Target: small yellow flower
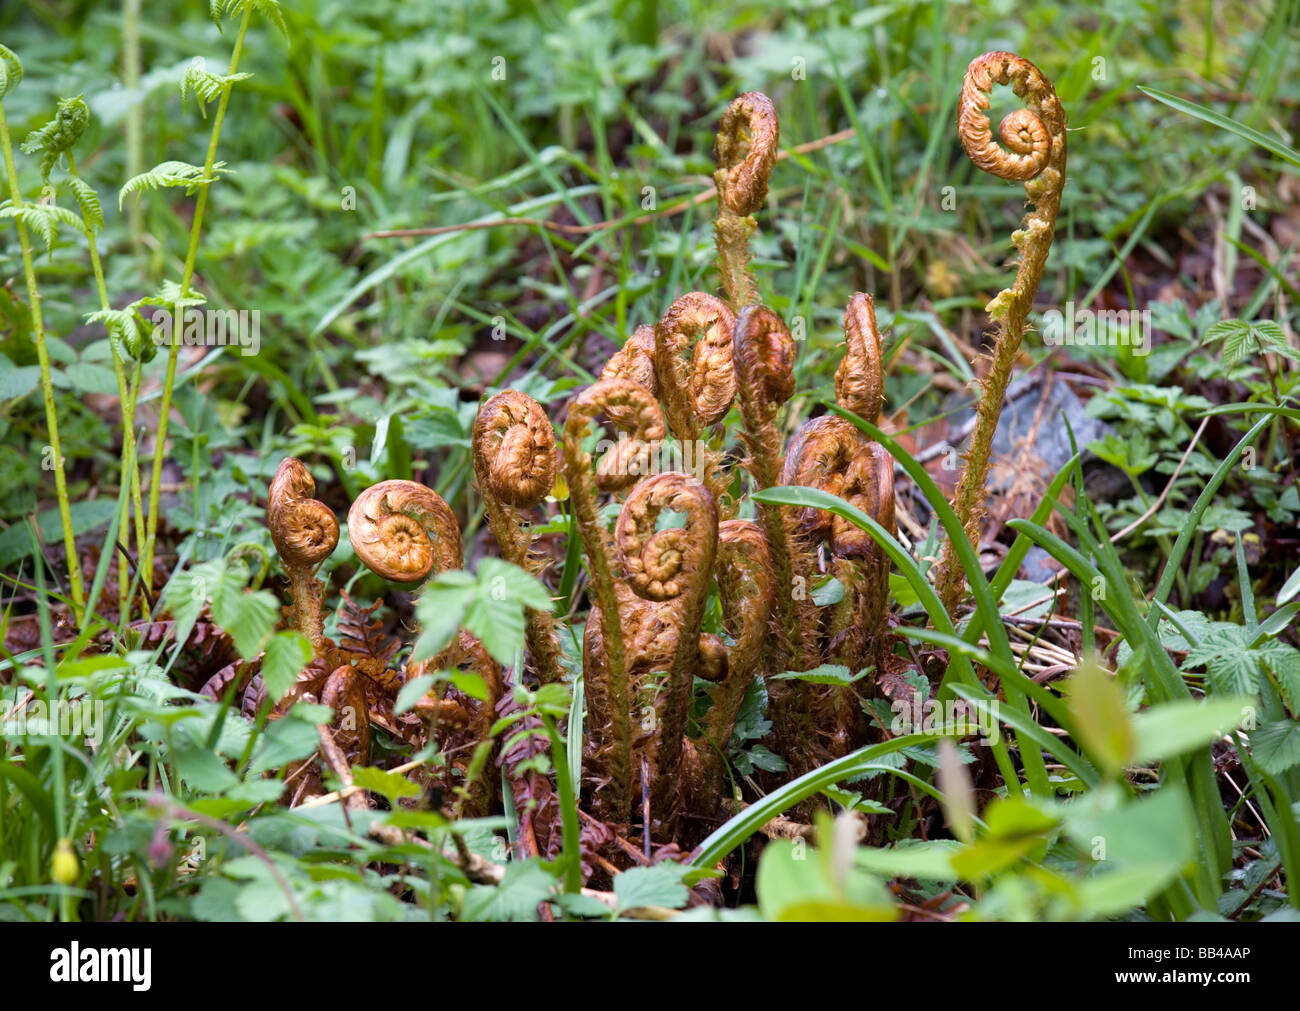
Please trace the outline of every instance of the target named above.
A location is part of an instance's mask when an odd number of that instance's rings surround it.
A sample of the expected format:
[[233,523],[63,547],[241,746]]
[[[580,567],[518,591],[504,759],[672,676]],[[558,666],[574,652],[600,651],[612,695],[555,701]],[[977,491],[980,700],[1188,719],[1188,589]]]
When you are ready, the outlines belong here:
[[51,863],[51,879],[56,883],[64,885],[74,884],[79,878],[80,869],[78,859],[71,843],[67,838],[58,840]]

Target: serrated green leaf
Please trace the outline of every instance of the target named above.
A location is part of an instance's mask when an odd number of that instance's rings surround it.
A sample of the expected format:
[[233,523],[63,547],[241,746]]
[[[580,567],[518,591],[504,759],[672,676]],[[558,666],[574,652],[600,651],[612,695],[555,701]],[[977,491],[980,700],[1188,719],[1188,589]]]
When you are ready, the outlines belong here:
[[687,868],[669,861],[662,861],[651,866],[643,867],[634,867],[615,876],[613,880],[613,888],[620,912],[644,906],[659,906],[676,909],[682,907],[688,901],[689,891],[681,880]]
[[353,767],[352,771],[353,781],[355,785],[379,794],[385,797],[391,807],[397,808],[400,798],[420,795],[420,787],[401,775],[372,767]]
[[289,630],[276,633],[267,641],[261,667],[261,672],[268,694],[274,702],[279,702],[294,684],[300,672],[310,663],[313,653],[310,641],[298,631]]
[[1263,770],[1272,775],[1279,775],[1300,764],[1300,722],[1292,718],[1262,724],[1250,733],[1251,755]]

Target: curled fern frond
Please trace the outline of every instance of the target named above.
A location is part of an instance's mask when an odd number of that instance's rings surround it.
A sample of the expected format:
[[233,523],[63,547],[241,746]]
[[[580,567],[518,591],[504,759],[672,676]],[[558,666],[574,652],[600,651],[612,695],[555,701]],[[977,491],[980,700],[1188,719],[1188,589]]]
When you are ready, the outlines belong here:
[[[1051,83],[1029,60],[1009,52],[990,52],[971,62],[962,87],[957,130],[964,149],[977,167],[999,178],[1024,182],[1026,195],[1033,206],[1011,239],[1020,255],[1015,282],[989,302],[986,310],[998,325],[991,364],[983,381],[976,423],[953,505],[970,542],[978,545],[992,442],[1012,370],[1052,242],[1065,179],[1066,157],[1066,115]],[[964,577],[950,541],[940,560],[936,584],[946,607],[951,611],[959,603]],[[988,114],[992,86],[1009,84],[1026,105],[1005,117],[999,128],[1000,144],[993,140]]]
[[461,533],[454,514],[441,496],[423,484],[402,480],[390,480],[375,484],[363,491],[354,502],[348,513],[348,530],[353,549],[364,564],[381,577],[397,582],[414,583],[441,572],[461,567],[463,560]]
[[[557,462],[554,430],[542,407],[529,396],[517,390],[505,390],[492,397],[480,408],[472,429],[472,460],[491,531],[500,546],[505,559],[527,569],[532,539],[530,530],[520,522],[517,510],[536,507],[555,484]],[[557,682],[561,676],[561,650],[551,614],[529,608],[526,629],[529,654],[542,682]]]
[[329,508],[314,498],[315,482],[305,464],[291,456],[281,462],[269,488],[267,508],[267,525],[290,582],[294,623],[311,642],[317,657],[325,648],[321,600],[314,574],[316,568],[332,553],[338,542],[339,530],[337,519]]
[[718,196],[718,210],[715,222],[715,236],[718,266],[724,293],[735,311],[758,302],[757,288],[748,272],[749,240],[756,226],[753,216],[766,200],[770,175],[776,160],[779,140],[779,124],[772,101],[760,92],[747,92],[733,101],[724,115],[718,131],[715,149],[718,167],[714,175]]
[[7,47],[0,43],[0,100],[4,99],[7,94],[20,83],[23,77],[23,68],[21,62],[15,53]]
[[89,123],[90,113],[82,95],[59,101],[55,116],[42,127],[28,134],[20,146],[23,152],[29,154],[42,153],[41,169],[42,179],[47,180],[59,157],[72,148]]

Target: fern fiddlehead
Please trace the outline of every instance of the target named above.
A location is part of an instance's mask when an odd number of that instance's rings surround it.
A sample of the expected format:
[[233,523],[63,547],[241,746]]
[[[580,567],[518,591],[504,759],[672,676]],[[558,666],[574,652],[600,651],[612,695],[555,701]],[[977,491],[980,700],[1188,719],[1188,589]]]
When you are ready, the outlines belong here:
[[[690,292],[675,300],[655,327],[655,370],[668,424],[681,446],[684,467],[701,479],[721,505],[728,481],[716,453],[703,441],[702,430],[724,419],[736,396],[736,376],[732,358],[735,316],[722,300],[703,292]],[[696,334],[700,338],[692,345],[691,340]]]
[[649,324],[638,326],[632,335],[620,349],[613,354],[606,364],[601,375],[601,379],[626,379],[639,383],[656,396],[659,391],[656,369],[656,328]]
[[[1011,239],[1020,255],[1015,282],[989,302],[986,310],[998,326],[990,365],[982,387],[976,423],[953,506],[971,543],[977,545],[992,444],[1005,393],[1052,242],[1065,179],[1066,159],[1066,115],[1051,83],[1032,62],[1009,52],[991,52],[974,59],[967,69],[959,104],[958,131],[964,150],[978,168],[1002,179],[1024,182],[1027,198],[1033,206]],[[941,598],[951,613],[963,590],[963,574],[950,542],[942,554],[937,582]],[[999,127],[1000,144],[993,139],[988,114],[992,86],[1009,84],[1027,106],[1006,115]]]
[[[480,408],[473,426],[471,456],[491,531],[507,560],[521,567],[530,568],[531,533],[519,520],[518,510],[537,506],[554,485],[557,465],[555,435],[549,419],[536,401],[520,391],[505,390],[492,397]],[[539,678],[545,684],[561,678],[561,651],[551,613],[529,610],[526,631],[528,649]]]
[[372,485],[359,495],[349,510],[348,529],[353,549],[364,564],[381,577],[395,582],[414,583],[443,571],[461,567],[463,559],[461,532],[452,510],[435,491],[420,483],[403,480],[388,480]]
[[314,655],[320,656],[325,648],[320,590],[314,575],[316,569],[333,551],[339,539],[339,526],[333,511],[314,498],[315,482],[306,466],[298,458],[288,457],[280,463],[269,487],[267,509],[267,525],[289,581],[292,598],[291,615],[293,623],[311,642]]
[[776,160],[779,141],[779,124],[772,101],[760,92],[748,92],[735,99],[728,108],[719,126],[715,150],[718,167],[714,175],[718,196],[718,209],[715,225],[717,260],[724,294],[735,311],[758,302],[757,290],[748,270],[750,237],[757,226],[753,216],[766,200],[770,175]]

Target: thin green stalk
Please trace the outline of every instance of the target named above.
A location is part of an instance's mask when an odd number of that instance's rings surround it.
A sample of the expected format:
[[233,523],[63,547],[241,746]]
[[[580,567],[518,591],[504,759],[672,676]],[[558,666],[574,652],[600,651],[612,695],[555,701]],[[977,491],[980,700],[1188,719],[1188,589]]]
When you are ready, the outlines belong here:
[[[139,21],[141,0],[124,0],[122,29],[123,49],[122,57],[124,86],[130,91],[138,92],[141,66]],[[137,101],[129,108],[126,118],[126,141],[127,145],[126,168],[127,178],[133,178],[143,173],[143,101],[137,96]],[[137,200],[130,203],[128,211],[128,226],[133,249],[137,257],[143,255],[143,204]]]
[[[38,617],[46,678],[46,693],[51,715],[46,744],[50,751],[53,780],[53,799],[56,853],[61,842],[67,838],[66,781],[62,740],[59,736],[59,689],[50,618],[50,609],[46,592],[43,564],[36,525],[33,520],[32,531],[35,565],[35,575],[38,593]],[[60,882],[58,893],[61,921],[70,922],[73,917],[72,898],[68,884]],[[7,128],[4,133],[5,152],[9,155]],[[0,125],[4,121],[0,113]],[[6,159],[12,165],[12,157]]]
[[[141,490],[138,467],[131,465],[128,477],[128,460],[136,459],[134,391],[129,387],[117,341],[110,332],[110,347],[113,367],[118,388],[123,422],[123,440],[120,468],[123,482],[129,480],[131,488],[131,500],[124,503],[120,522],[121,540],[128,548],[132,502],[135,510],[137,548],[142,543],[144,530]],[[107,311],[111,308],[101,259],[92,227],[83,218],[93,272],[102,310]],[[129,568],[127,559],[119,556],[118,565],[119,612],[121,622],[125,623],[129,617]],[[71,176],[78,177],[75,159],[70,150],[65,152],[68,170]]]
[[[23,220],[19,217],[15,222],[20,245],[41,379],[47,427],[53,458],[52,462],[67,564],[71,599],[75,618],[80,623],[84,598],[81,574],[72,526],[53,390],[49,357],[46,345],[40,297],[31,252],[31,246]],[[15,209],[24,208],[7,119],[2,101],[0,101],[0,142],[11,199]]]
[[[153,566],[158,516],[158,502],[168,422],[180,344],[173,332],[173,338],[169,343],[168,358],[161,397],[160,415],[151,476],[145,543],[139,559],[144,585],[148,589],[152,587]],[[193,277],[202,225],[215,162],[218,142],[233,84],[228,82],[223,87],[215,115],[204,165],[203,177],[206,181],[199,186],[188,248],[180,287],[181,297],[176,306],[175,321],[179,323]],[[252,4],[244,8],[235,40],[228,75],[236,74],[244,40],[251,20]]]
[[571,893],[581,892],[582,883],[580,837],[573,780],[570,775],[567,749],[553,718],[544,713],[540,715],[551,743],[551,760],[554,767],[562,824],[563,851],[566,865],[564,881],[565,891]]

